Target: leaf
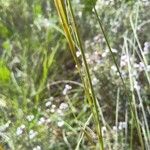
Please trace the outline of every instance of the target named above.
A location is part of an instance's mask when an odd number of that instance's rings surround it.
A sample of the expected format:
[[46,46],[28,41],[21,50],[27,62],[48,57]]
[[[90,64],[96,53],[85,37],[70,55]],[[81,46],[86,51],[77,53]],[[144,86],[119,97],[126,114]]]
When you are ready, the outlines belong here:
[[38,16],[42,14],[42,9],[40,4],[36,3],[33,8],[34,13],[37,17]]
[[9,70],[5,64],[1,59],[0,61],[0,82],[3,83],[8,83],[10,80],[10,74],[11,74]]

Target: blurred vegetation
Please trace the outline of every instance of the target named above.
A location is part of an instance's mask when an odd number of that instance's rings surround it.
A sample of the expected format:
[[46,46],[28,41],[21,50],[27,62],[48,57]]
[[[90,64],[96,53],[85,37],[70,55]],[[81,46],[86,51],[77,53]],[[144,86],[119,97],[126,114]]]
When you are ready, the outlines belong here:
[[[83,88],[83,84],[69,49],[53,0],[1,0],[0,3],[0,146],[7,150],[72,150],[85,149],[92,150],[99,149],[97,142],[97,138],[94,121],[92,119],[91,111]],[[87,62],[88,63],[94,91],[100,107],[99,111],[102,124],[102,130],[104,145],[104,149],[109,150],[137,149],[142,150],[138,137],[127,99],[130,98],[136,109],[144,141],[145,150],[150,149],[150,128],[149,130],[150,119],[150,36],[149,32],[150,28],[150,4],[149,0],[89,0],[71,0],[75,17],[82,41]],[[121,71],[122,76],[128,89],[124,89],[121,81],[103,35],[99,27],[97,19],[93,11],[94,6],[96,8],[110,43],[114,56]],[[78,50],[78,57],[81,63],[84,63]],[[128,98],[126,96],[126,90],[130,93]]]

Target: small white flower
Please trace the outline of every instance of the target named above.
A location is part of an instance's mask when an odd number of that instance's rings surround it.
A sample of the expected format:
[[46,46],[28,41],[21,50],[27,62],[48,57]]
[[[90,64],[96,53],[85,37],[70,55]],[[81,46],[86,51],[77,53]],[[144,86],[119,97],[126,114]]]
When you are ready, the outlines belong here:
[[69,90],[73,88],[69,85],[67,84],[66,84],[64,89],[62,93],[64,94],[62,95],[66,95],[68,91]]
[[139,65],[139,71],[143,71],[145,67],[144,63],[142,62],[140,62]]
[[32,121],[34,119],[34,115],[29,115],[26,117],[28,121]]
[[103,52],[102,55],[103,59],[104,58],[108,55],[108,52]]
[[18,136],[22,134],[23,132],[24,131],[20,128],[17,128],[16,135],[18,135]]
[[49,102],[46,102],[45,106],[47,107],[51,106],[52,102],[51,104],[51,101],[47,101]]
[[34,150],[41,150],[41,148],[38,144],[37,146],[32,149]]
[[79,11],[78,14],[79,17],[83,16],[82,15],[82,11]]
[[120,66],[122,67],[126,66],[128,62],[129,56],[125,54],[124,53],[121,57]]
[[50,112],[53,113],[55,112],[56,107],[57,106],[53,104],[51,107]]
[[64,121],[62,119],[61,121],[58,121],[57,125],[59,126],[57,127],[62,127],[64,125]]
[[37,136],[38,133],[36,131],[32,130],[30,130],[29,133],[29,139],[32,139]]
[[116,66],[112,65],[114,66],[111,66],[111,70],[115,72],[117,71],[117,70]]
[[116,132],[117,131],[117,127],[115,126],[113,126],[113,130]]
[[46,118],[46,123],[51,123],[51,119],[49,117],[47,120]]
[[43,117],[41,117],[38,122],[38,125],[41,125],[45,123],[46,119]]
[[52,104],[54,105],[50,106],[54,109],[56,108],[56,105]]
[[62,110],[61,109],[57,109],[57,113],[61,116],[64,116],[64,114]]
[[119,126],[118,129],[121,130],[125,128],[127,128],[127,122],[119,122]]
[[66,83],[65,88],[69,90],[73,88],[69,85],[67,84]]
[[62,93],[64,94],[62,95],[66,95],[68,90],[66,89],[64,89]]
[[138,82],[136,80],[134,83],[134,88],[139,91],[141,88]]
[[51,111],[49,112],[54,113],[55,111],[55,109],[53,108],[49,110]]
[[18,136],[22,134],[25,128],[25,125],[23,123],[21,126],[17,128],[16,135],[18,135]]
[[95,85],[100,81],[95,77],[92,79],[92,84]]
[[149,54],[150,52],[150,42],[145,42],[144,44],[144,48],[143,51],[144,49],[143,53],[145,54]]
[[59,107],[59,109],[64,110],[66,110],[68,108],[68,104],[66,103],[61,103]]
[[101,129],[102,133],[102,137],[103,136],[106,134],[107,130],[107,129],[104,125]]
[[23,123],[20,127],[20,128],[25,129],[25,125]]
[[77,51],[76,54],[77,57],[80,57],[81,56],[81,52],[79,51]]
[[52,96],[47,99],[49,101],[53,101],[54,100],[54,96],[53,98]]

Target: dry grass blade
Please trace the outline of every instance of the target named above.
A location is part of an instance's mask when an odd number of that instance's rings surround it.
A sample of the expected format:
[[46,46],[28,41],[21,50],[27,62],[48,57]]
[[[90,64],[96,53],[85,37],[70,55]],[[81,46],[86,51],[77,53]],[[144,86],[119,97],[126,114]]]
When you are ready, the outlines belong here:
[[[97,134],[99,140],[100,150],[102,150],[104,149],[102,136],[101,131],[101,126],[99,118],[99,114],[98,110],[97,101],[95,96],[94,91],[92,84],[89,69],[86,60],[82,45],[79,33],[77,28],[75,19],[71,5],[70,1],[68,0],[67,3],[69,7],[69,10],[72,21],[71,28],[72,26],[72,31],[71,33],[70,27],[70,26],[68,23],[68,17],[66,13],[67,12],[65,6],[64,2],[60,0],[55,0],[55,4],[60,18],[62,23],[66,38],[69,44],[71,52],[78,68],[81,78],[84,84],[84,88],[85,92],[87,98],[95,121]],[[81,72],[80,68],[81,68],[80,64],[76,55],[76,45],[80,50],[82,56],[83,62],[83,69]],[[74,33],[73,35],[71,34],[73,32]],[[77,43],[75,42],[76,41],[77,41]],[[74,40],[75,39],[75,41]]]

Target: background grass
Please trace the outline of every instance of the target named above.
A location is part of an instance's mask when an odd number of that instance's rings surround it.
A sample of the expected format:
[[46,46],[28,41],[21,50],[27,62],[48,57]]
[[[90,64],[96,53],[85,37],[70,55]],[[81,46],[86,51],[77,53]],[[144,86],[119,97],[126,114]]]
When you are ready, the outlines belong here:
[[[66,35],[66,28],[62,28],[61,22],[54,1],[42,0],[29,0],[25,1],[17,0],[1,0],[0,5],[0,141],[2,149],[19,150],[25,150],[29,149],[38,150],[68,150],[101,149],[112,150],[121,150],[125,149],[138,150],[150,150],[150,130],[149,126],[150,122],[150,73],[150,40],[149,31],[150,1],[132,0],[128,1],[124,0],[113,1],[97,0],[92,1],[88,0],[81,1],[71,0],[73,1],[66,0],[63,6],[64,15],[69,34],[70,41],[72,48],[68,43],[68,35]],[[100,28],[99,23],[103,25],[104,33]]]

